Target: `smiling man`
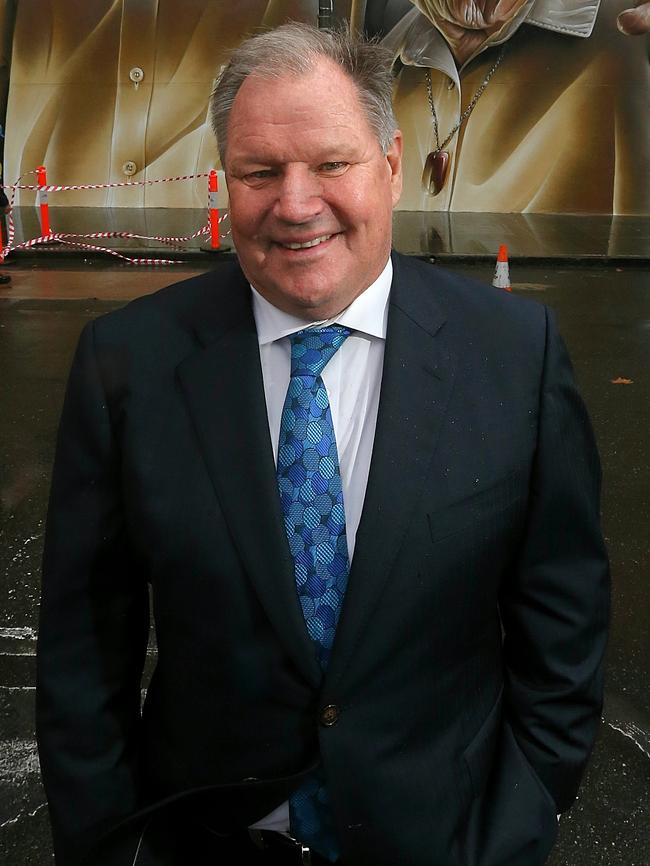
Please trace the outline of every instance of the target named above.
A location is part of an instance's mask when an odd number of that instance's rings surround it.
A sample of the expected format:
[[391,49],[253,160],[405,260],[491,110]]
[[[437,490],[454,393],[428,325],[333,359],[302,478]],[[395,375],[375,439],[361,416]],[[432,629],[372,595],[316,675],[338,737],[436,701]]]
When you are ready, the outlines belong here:
[[[391,212],[400,195],[402,142],[392,114],[390,56],[377,45],[289,24],[243,42],[216,83],[211,110],[230,193],[230,218],[239,260],[137,301],[86,326],[74,360],[59,435],[45,548],[38,670],[38,738],[59,866],[176,866],[229,863],[378,866],[542,866],[557,833],[556,814],[572,804],[595,734],[601,704],[608,570],[599,524],[599,467],[593,436],[552,317],[546,308],[391,252]],[[159,656],[141,713],[140,694],[151,589]]]

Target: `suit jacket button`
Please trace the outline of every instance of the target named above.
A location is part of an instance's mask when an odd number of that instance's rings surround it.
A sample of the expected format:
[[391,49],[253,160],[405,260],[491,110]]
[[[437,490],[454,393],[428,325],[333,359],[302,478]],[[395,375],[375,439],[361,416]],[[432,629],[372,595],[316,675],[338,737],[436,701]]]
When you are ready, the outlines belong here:
[[320,719],[321,724],[325,726],[333,726],[338,721],[340,714],[340,708],[332,703],[321,710]]

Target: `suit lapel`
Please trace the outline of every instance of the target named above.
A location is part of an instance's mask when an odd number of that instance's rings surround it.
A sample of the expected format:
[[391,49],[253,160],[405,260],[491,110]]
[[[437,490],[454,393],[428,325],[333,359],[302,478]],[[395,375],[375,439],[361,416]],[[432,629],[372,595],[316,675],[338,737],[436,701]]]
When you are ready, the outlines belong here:
[[454,364],[444,341],[444,315],[435,301],[432,285],[433,269],[429,275],[423,274],[424,265],[393,255],[394,265],[380,401],[372,458],[362,516],[357,535],[353,562],[326,680],[326,688],[335,686],[350,661],[381,594],[404,536],[430,464],[453,385]]
[[193,327],[204,347],[179,364],[178,375],[204,456],[206,466],[237,549],[269,619],[294,662],[314,687],[319,683],[321,675],[307,631],[295,588],[293,563],[287,543],[278,492],[266,410],[258,343],[250,299],[250,289],[240,274],[234,285],[229,284],[223,294],[215,289],[213,309],[204,313]]

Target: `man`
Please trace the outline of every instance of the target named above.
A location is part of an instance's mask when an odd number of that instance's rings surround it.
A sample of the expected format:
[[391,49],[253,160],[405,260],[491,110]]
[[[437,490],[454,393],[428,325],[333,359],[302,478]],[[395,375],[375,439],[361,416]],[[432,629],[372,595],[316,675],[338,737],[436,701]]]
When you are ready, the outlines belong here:
[[[543,863],[556,835],[556,814],[571,805],[594,737],[601,701],[601,668],[607,616],[607,562],[598,525],[598,462],[592,434],[552,318],[544,308],[390,252],[391,210],[401,191],[401,138],[391,111],[390,57],[380,47],[289,24],[243,43],[215,87],[212,111],[229,187],[231,223],[240,263],[233,262],[100,318],[85,329],[74,361],[61,425],[46,543],[39,655],[38,732],[58,864],[326,863],[383,866],[532,866]],[[148,628],[147,582],[152,590],[159,656],[140,718],[140,682]]]

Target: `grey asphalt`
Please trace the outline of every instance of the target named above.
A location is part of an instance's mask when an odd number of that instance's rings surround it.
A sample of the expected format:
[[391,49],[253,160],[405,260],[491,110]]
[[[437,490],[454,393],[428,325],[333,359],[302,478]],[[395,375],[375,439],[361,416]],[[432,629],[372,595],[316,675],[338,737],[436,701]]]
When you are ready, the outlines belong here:
[[[604,468],[603,518],[613,569],[613,613],[604,714],[599,738],[576,805],[561,820],[559,841],[549,863],[557,866],[650,866],[650,597],[648,577],[650,498],[650,463],[647,456],[650,424],[650,268],[640,265],[574,267],[549,263],[533,266],[520,264],[510,269],[515,292],[534,298],[555,308],[575,365],[576,374],[595,426]],[[15,866],[39,866],[53,862],[44,796],[39,779],[33,724],[34,664],[41,548],[55,432],[69,363],[78,334],[86,321],[125,302],[128,298],[178,279],[179,273],[77,264],[51,266],[12,265],[13,285],[0,298],[0,861]],[[448,267],[491,281],[492,266],[446,263]]]

